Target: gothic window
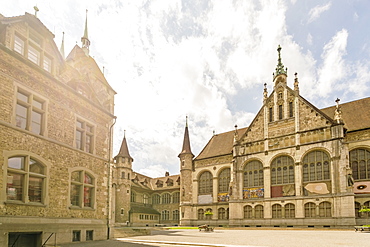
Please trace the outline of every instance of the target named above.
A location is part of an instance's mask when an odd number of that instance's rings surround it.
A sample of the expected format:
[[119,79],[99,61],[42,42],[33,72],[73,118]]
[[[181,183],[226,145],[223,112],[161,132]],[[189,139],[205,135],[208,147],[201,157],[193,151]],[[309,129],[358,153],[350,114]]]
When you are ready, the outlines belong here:
[[315,181],[330,180],[330,161],[329,157],[325,152],[321,151],[312,151],[304,156],[303,161],[303,182],[310,182]]
[[256,219],[260,219],[264,218],[264,209],[262,205],[256,205],[254,209],[255,213],[255,217]]
[[90,153],[93,153],[94,130],[94,129],[93,125],[81,119],[77,119],[76,124],[76,133],[75,142],[76,148]]
[[7,189],[6,187],[7,199],[9,201],[20,201],[26,203],[44,203],[45,198],[46,176],[46,167],[40,162],[34,158],[27,155],[28,156],[15,156],[8,159],[7,166]]
[[164,193],[162,196],[162,204],[170,204],[171,202],[171,195],[168,193]]
[[212,209],[211,208],[207,208],[205,214],[205,219],[207,220],[211,220],[213,215]]
[[33,94],[22,89],[18,88],[17,95],[17,101],[16,105],[15,114],[16,126],[23,129],[27,130],[39,135],[44,135],[45,130],[46,102],[42,99]]
[[279,120],[283,119],[283,106],[282,105],[278,105],[278,112]]
[[245,165],[244,170],[244,188],[257,187],[263,187],[263,166],[261,162],[256,160],[253,160]]
[[269,107],[269,122],[273,122],[273,108],[271,107]]
[[244,208],[244,219],[251,219],[253,217],[252,214],[252,207],[250,205],[246,205]]
[[203,209],[199,209],[198,212],[198,220],[203,220],[204,218],[204,210]]
[[288,156],[281,156],[274,159],[271,164],[271,185],[273,185],[294,184],[294,162],[292,158]]
[[351,151],[349,156],[350,160],[350,165],[352,169],[352,175],[354,180],[370,179],[370,151],[366,149],[355,149]]
[[219,220],[226,219],[227,219],[226,214],[226,210],[223,208],[219,208],[218,211],[218,218]]
[[280,204],[274,204],[272,207],[272,218],[282,218],[282,208]]
[[321,217],[328,218],[326,217],[331,217],[331,203],[329,202],[321,202],[319,205],[319,216]]
[[161,199],[160,195],[156,194],[154,194],[153,197],[153,204],[160,204],[160,199]]
[[315,203],[310,202],[305,204],[304,203],[305,217],[308,218],[312,218],[316,217],[316,207]]
[[230,168],[225,168],[227,169],[222,170],[220,174],[219,173],[218,184],[218,192],[221,193],[227,193],[229,191],[230,175]]
[[295,218],[295,205],[291,203],[289,203],[285,205],[284,208],[285,218]]
[[175,192],[173,195],[173,203],[179,203],[180,201],[180,192]]
[[178,221],[179,219],[179,210],[174,210],[173,213],[173,220],[174,220]]
[[78,170],[80,171],[75,171],[71,173],[71,184],[70,201],[72,206],[76,206],[82,208],[92,208],[94,207],[95,189],[95,178],[85,170]]
[[199,183],[198,187],[199,195],[203,195],[212,194],[213,190],[213,180],[212,175],[210,172],[206,171],[202,173],[199,178]]
[[293,117],[293,102],[289,102],[289,117]]

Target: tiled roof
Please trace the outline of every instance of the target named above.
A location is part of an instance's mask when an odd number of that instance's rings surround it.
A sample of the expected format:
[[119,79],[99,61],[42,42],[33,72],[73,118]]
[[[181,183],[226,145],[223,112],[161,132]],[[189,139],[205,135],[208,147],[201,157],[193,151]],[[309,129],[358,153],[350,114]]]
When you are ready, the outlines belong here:
[[150,207],[136,206],[132,206],[130,210],[130,213],[137,213],[154,214],[161,214],[158,211]]
[[[195,160],[199,160],[205,158],[214,157],[224,155],[231,154],[232,152],[234,137],[235,130],[223,133],[214,135],[198,156],[197,156]],[[244,134],[247,129],[248,128],[241,128],[243,129],[238,129],[238,136],[240,137]]]
[[[340,104],[340,109],[341,107],[343,121],[345,125],[343,126],[349,131],[353,131],[368,128],[370,128],[370,97],[362,99],[346,103]],[[325,113],[325,114],[334,119],[335,106],[326,108],[320,110]]]

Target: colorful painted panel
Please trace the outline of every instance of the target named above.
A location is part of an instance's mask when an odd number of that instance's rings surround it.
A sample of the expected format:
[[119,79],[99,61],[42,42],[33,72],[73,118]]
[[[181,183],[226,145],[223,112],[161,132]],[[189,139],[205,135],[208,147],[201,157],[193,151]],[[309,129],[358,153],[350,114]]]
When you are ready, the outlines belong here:
[[228,202],[229,200],[229,194],[227,193],[219,193],[218,196],[218,202]]
[[264,196],[264,188],[260,187],[261,188],[244,188],[243,191],[243,199],[258,198],[263,198]]

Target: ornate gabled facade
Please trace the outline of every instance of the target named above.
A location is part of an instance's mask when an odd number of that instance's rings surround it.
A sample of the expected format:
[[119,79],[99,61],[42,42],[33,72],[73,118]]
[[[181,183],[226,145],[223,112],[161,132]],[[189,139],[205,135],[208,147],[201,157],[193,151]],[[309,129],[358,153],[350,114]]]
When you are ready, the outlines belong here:
[[109,236],[109,211],[107,202],[108,184],[108,172],[112,139],[110,130],[114,120],[114,91],[109,85],[96,63],[83,49],[76,45],[65,60],[53,40],[54,36],[35,15],[27,14],[14,17],[0,16],[0,82],[2,90],[0,97],[0,164],[1,168],[0,199],[0,246],[40,246],[44,244],[57,244],[65,242],[105,239]]
[[[188,126],[186,122],[182,152],[179,154],[180,164],[179,183],[173,191],[180,194],[179,210],[180,216],[180,224],[188,226],[206,224],[217,226],[260,227],[348,227],[358,224],[364,224],[366,219],[359,212],[360,207],[370,207],[370,98],[363,99],[343,104],[337,99],[335,106],[319,109],[300,95],[298,77],[295,73],[293,89],[287,86],[287,71],[282,62],[280,45],[278,51],[278,63],[273,76],[273,91],[268,95],[266,84],[263,93],[263,105],[249,126],[224,133],[214,135],[195,159],[191,150]],[[133,214],[127,220],[134,225],[177,224],[177,222],[163,221],[164,213],[170,205],[154,206],[158,202],[162,203],[157,195],[163,192],[164,178],[152,179],[133,172],[131,184],[131,200],[145,205],[144,201],[160,215],[158,221],[152,222]],[[156,182],[144,190],[141,183],[145,180]],[[130,209],[136,212],[135,204],[131,202]],[[171,210],[177,210],[175,204]]]

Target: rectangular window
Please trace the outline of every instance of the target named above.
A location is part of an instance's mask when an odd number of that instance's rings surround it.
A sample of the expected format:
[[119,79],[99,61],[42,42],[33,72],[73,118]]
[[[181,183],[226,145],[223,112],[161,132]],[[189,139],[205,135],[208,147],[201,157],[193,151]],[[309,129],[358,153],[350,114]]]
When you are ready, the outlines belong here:
[[38,50],[34,47],[30,45],[28,48],[28,59],[34,63],[38,65],[40,65],[40,51]]
[[81,231],[79,230],[73,230],[73,234],[72,239],[73,242],[80,241],[81,241]]
[[293,117],[293,102],[289,102],[289,117]]
[[273,110],[271,106],[269,109],[269,122],[272,122],[273,120]]
[[50,74],[52,71],[52,61],[48,56],[44,56],[43,65],[43,69],[49,72]]
[[93,239],[93,230],[86,230],[86,241],[92,241]]
[[283,106],[281,105],[278,106],[279,116],[279,120],[283,119]]
[[76,148],[93,154],[94,126],[90,124],[85,121],[78,119],[76,123],[76,136],[75,138]]
[[43,135],[45,127],[44,128],[45,122],[45,105],[46,105],[45,101],[38,98],[32,94],[27,92],[23,90],[18,90],[17,95],[17,101],[15,113],[15,123],[17,127],[27,130],[39,135]]
[[15,51],[21,54],[22,55],[24,55],[25,43],[25,41],[16,35],[15,34],[14,41],[14,49],[13,47],[14,51]]

